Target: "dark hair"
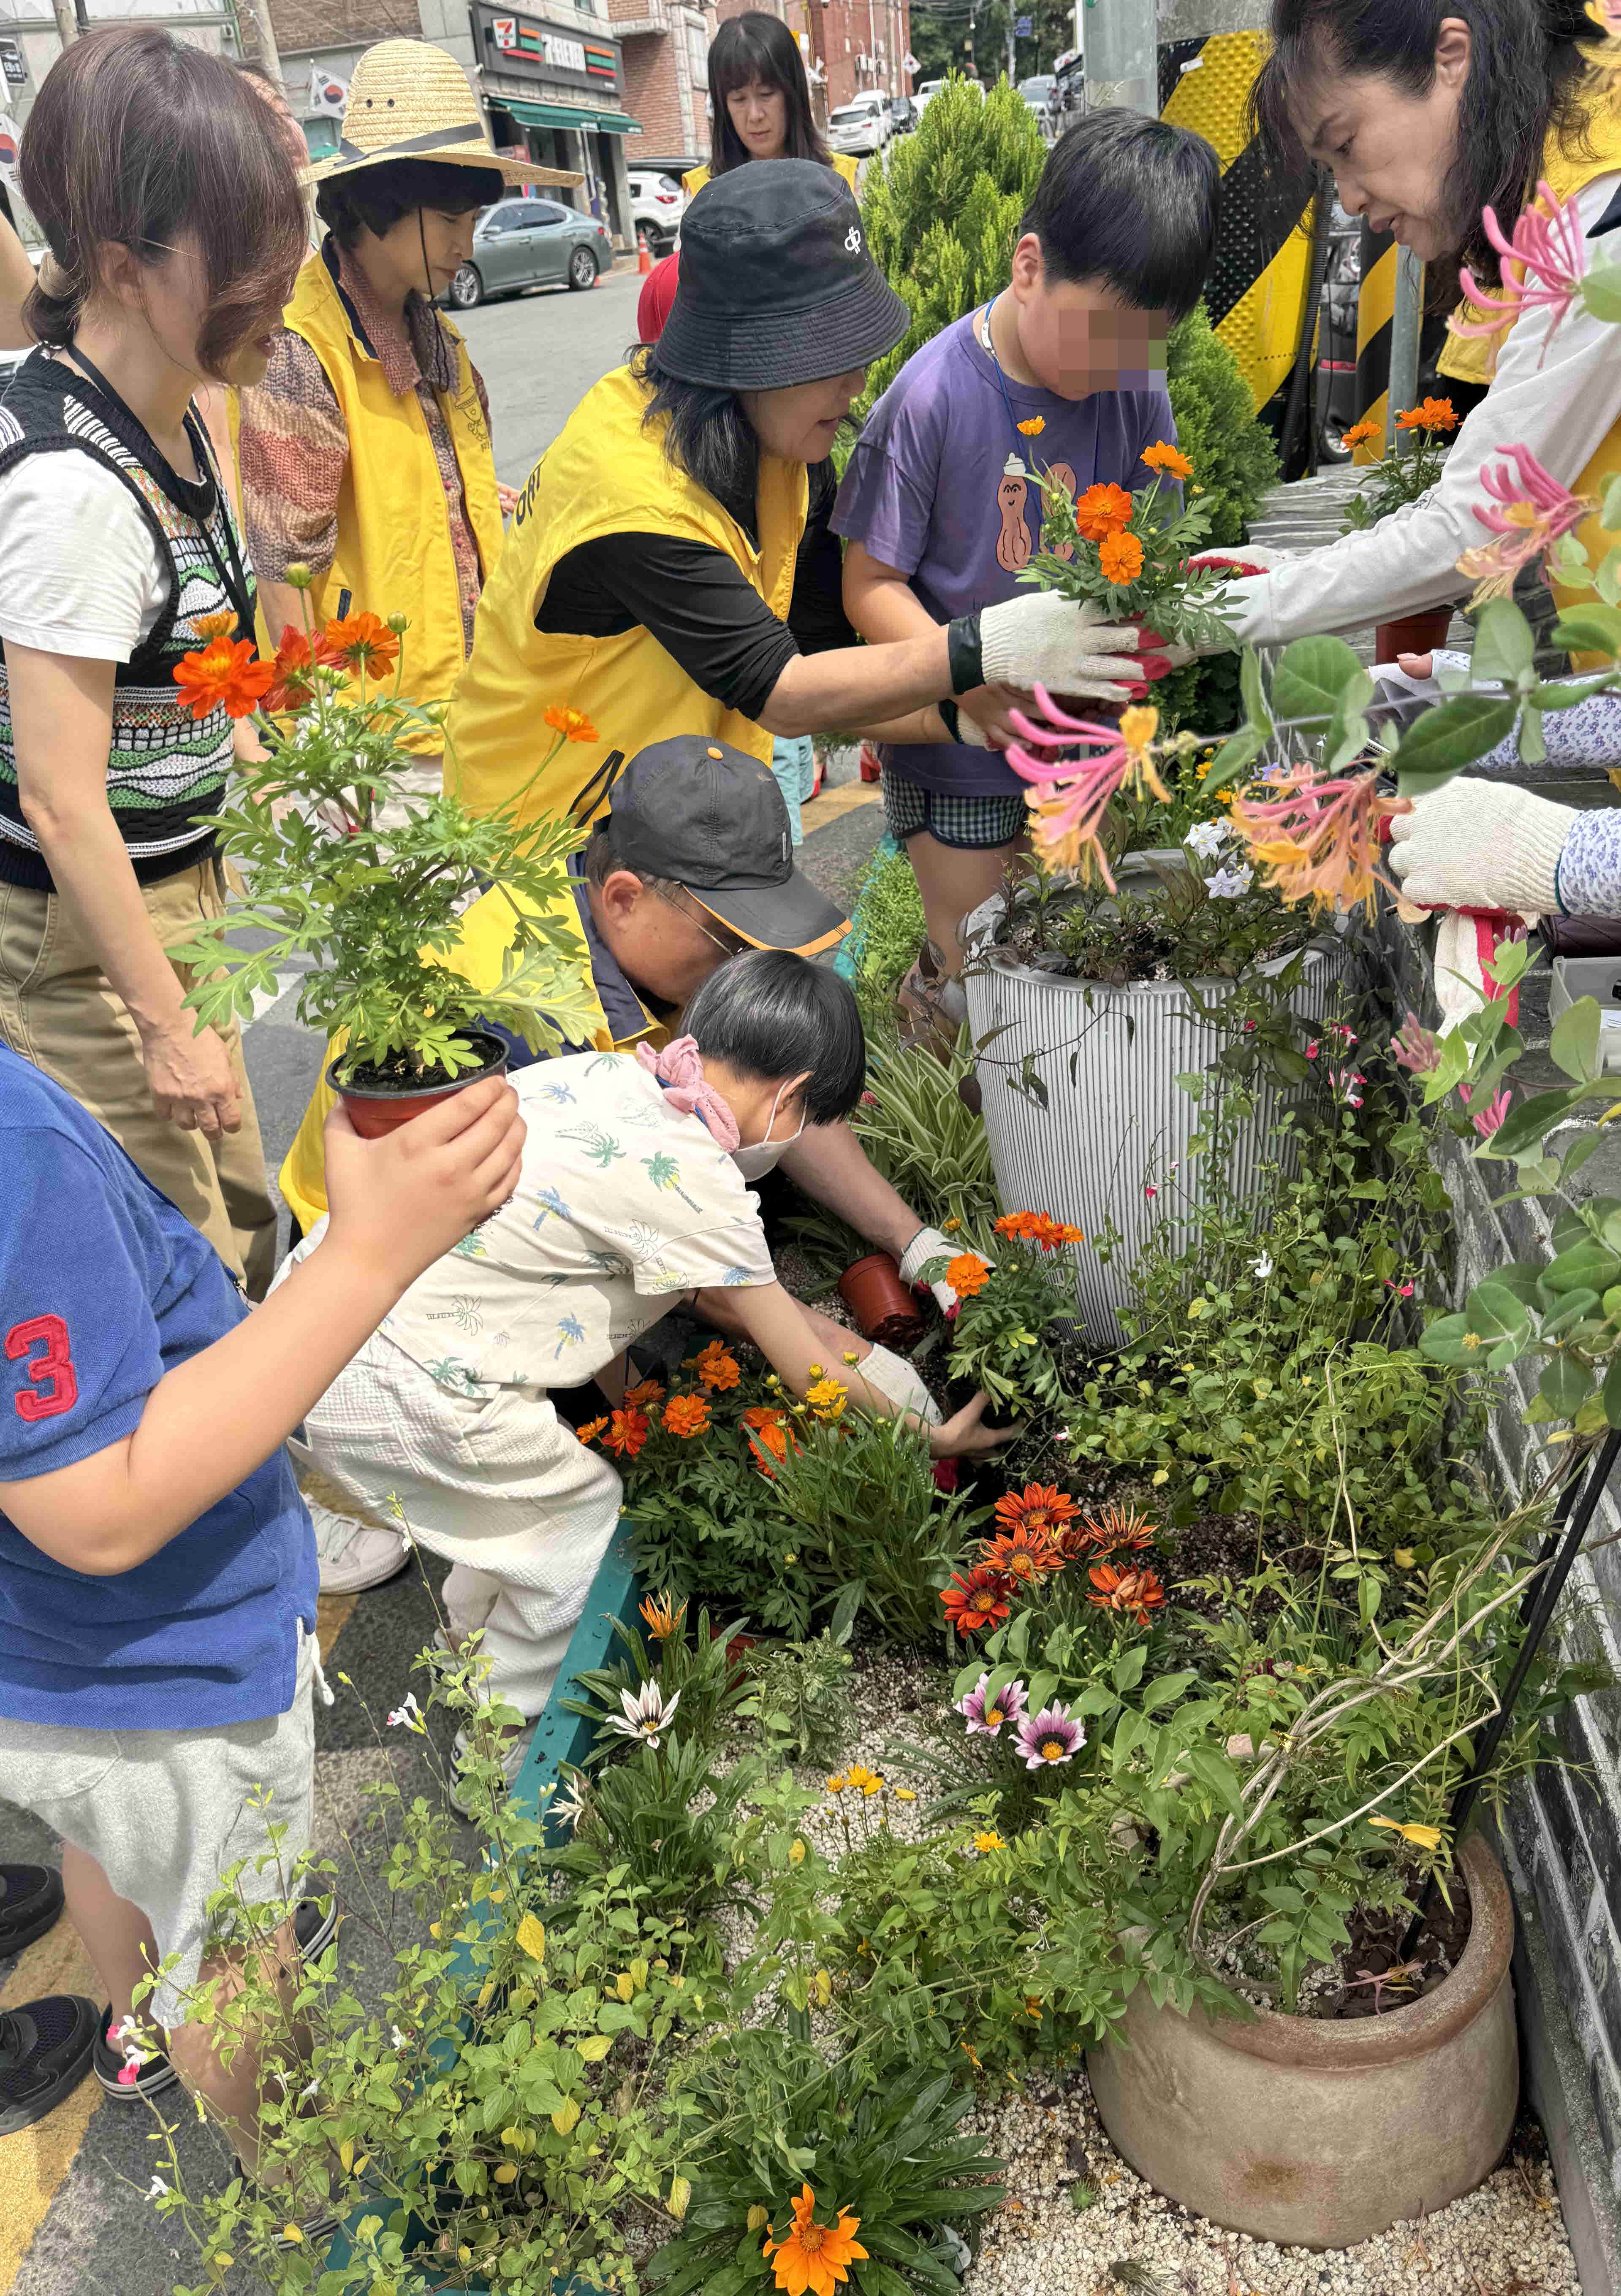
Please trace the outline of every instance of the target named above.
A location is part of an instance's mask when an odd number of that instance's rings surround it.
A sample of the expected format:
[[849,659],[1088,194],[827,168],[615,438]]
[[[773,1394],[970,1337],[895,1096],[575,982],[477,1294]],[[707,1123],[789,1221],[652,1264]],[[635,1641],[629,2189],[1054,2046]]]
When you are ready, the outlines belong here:
[[244,76],[259,82],[270,89],[285,102],[284,82],[259,61],[237,56],[232,59],[235,70]]
[[[581,865],[586,883],[600,889],[611,876],[628,866],[614,855],[610,814],[602,816],[595,822],[583,851]],[[658,876],[640,870],[629,870],[645,890],[668,899],[686,890],[678,881]]]
[[769,1082],[810,1072],[800,1096],[808,1124],[838,1122],[856,1106],[865,1085],[865,1042],[855,993],[837,972],[789,951],[753,949],[719,966],[692,996],[682,1016],[681,1029],[695,1037],[701,1054],[720,1060],[745,1081]]
[[381,237],[403,217],[424,209],[457,216],[493,204],[506,186],[499,169],[408,158],[383,162],[322,181],[317,192],[316,209],[341,248],[353,248],[364,229]]
[[1529,197],[1543,169],[1544,146],[1551,130],[1572,151],[1586,147],[1585,112],[1580,85],[1587,62],[1580,43],[1598,37],[1579,0],[1273,0],[1271,27],[1273,46],[1250,94],[1251,126],[1276,180],[1300,198],[1309,191],[1314,173],[1294,116],[1313,84],[1340,75],[1383,78],[1404,94],[1421,98],[1435,83],[1436,45],[1444,18],[1461,18],[1470,30],[1471,59],[1461,101],[1454,152],[1443,197],[1457,253],[1477,267],[1496,262],[1479,218],[1487,203],[1508,223]]
[[664,449],[667,458],[747,528],[753,522],[759,455],[759,439],[736,393],[728,389],[696,383],[671,375],[662,367],[656,345],[638,347],[630,357],[631,373],[652,392],[643,420],[645,428],[662,417],[670,418]]
[[808,79],[802,53],[786,22],[762,11],[751,11],[723,21],[709,46],[708,83],[712,116],[711,173],[715,178],[749,161],[751,156],[732,126],[726,97],[758,80],[784,94],[786,138],[779,157],[812,160],[831,168],[832,158],[811,114]]
[[45,236],[54,267],[29,296],[23,316],[37,340],[69,345],[97,281],[97,248],[124,246],[145,264],[164,263],[182,234],[193,236],[205,266],[210,301],[196,348],[204,373],[220,381],[236,348],[276,324],[309,244],[300,186],[280,122],[232,63],[152,27],[117,26],[94,31],[71,43],[46,75],[22,139],[20,169],[22,193]]
[[1069,128],[1049,153],[1020,229],[1039,238],[1047,271],[1059,281],[1100,280],[1132,306],[1183,317],[1197,302],[1214,251],[1222,195],[1218,154],[1205,139],[1164,121],[1112,107],[1091,113]]

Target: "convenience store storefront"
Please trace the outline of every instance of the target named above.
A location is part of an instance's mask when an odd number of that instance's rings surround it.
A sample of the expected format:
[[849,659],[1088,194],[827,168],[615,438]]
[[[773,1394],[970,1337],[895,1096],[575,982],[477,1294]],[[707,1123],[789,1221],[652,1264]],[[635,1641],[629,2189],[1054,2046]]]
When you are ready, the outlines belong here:
[[495,144],[544,165],[583,174],[587,181],[573,193],[561,193],[585,210],[597,213],[622,248],[636,245],[622,139],[638,131],[639,122],[624,111],[622,53],[602,20],[572,12],[567,21],[498,10],[475,0],[473,16],[480,89]]

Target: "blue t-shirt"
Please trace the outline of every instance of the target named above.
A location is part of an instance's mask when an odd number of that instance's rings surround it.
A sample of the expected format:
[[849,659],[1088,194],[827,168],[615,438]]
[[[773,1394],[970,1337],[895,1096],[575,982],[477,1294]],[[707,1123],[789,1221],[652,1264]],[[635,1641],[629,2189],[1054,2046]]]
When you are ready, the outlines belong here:
[[[73,1465],[130,1435],[160,1379],[241,1323],[248,1309],[218,1255],[91,1117],[39,1070],[0,1046],[0,1486]],[[278,1715],[293,1702],[300,1620],[313,1629],[319,1581],[313,1529],[281,1445],[250,1477],[140,1566],[113,1577],[79,1573],[45,1556],[0,1512],[0,1714],[9,1718],[110,1729],[210,1728]]]
[[[837,535],[861,543],[874,558],[908,576],[913,591],[938,623],[1033,593],[1018,578],[1041,545],[1042,497],[1034,472],[1050,472],[1074,496],[1101,482],[1132,489],[1150,481],[1140,457],[1159,439],[1174,444],[1176,434],[1164,374],[1144,371],[1134,384],[1070,400],[999,375],[968,316],[939,332],[908,361],[868,418],[845,471],[831,523]],[[1027,787],[994,752],[965,745],[909,744],[884,750],[884,762],[907,780],[942,793],[1023,795]],[[1016,427],[1026,421],[1041,426],[1028,435]]]

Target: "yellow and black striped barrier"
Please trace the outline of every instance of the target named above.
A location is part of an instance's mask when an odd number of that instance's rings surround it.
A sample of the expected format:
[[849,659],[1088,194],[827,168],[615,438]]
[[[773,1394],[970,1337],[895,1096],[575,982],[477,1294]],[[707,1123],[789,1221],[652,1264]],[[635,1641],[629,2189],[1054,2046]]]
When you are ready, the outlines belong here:
[[1258,147],[1247,137],[1248,95],[1268,46],[1267,36],[1257,29],[1164,43],[1158,48],[1160,117],[1205,137],[1220,155],[1223,183],[1222,209],[1216,253],[1205,292],[1213,326],[1236,356],[1260,414],[1288,386],[1312,274],[1310,218],[1280,208],[1265,185]]
[[1354,460],[1361,465],[1384,460],[1388,417],[1392,339],[1399,250],[1389,232],[1375,232],[1363,223],[1361,233],[1361,282],[1358,308],[1356,406],[1358,420],[1370,419],[1378,425],[1375,440],[1354,448]]

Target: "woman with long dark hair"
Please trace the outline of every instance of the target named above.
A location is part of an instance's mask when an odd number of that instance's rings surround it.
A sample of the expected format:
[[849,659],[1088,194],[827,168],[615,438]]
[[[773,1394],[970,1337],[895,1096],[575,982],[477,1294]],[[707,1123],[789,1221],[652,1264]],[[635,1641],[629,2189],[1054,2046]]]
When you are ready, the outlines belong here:
[[752,11],[724,21],[710,45],[708,62],[712,152],[709,165],[688,172],[683,179],[685,190],[695,195],[707,182],[750,161],[787,158],[808,160],[834,168],[855,189],[858,162],[851,156],[831,154],[816,125],[811,110],[807,73],[798,42],[780,19],[761,11]]

